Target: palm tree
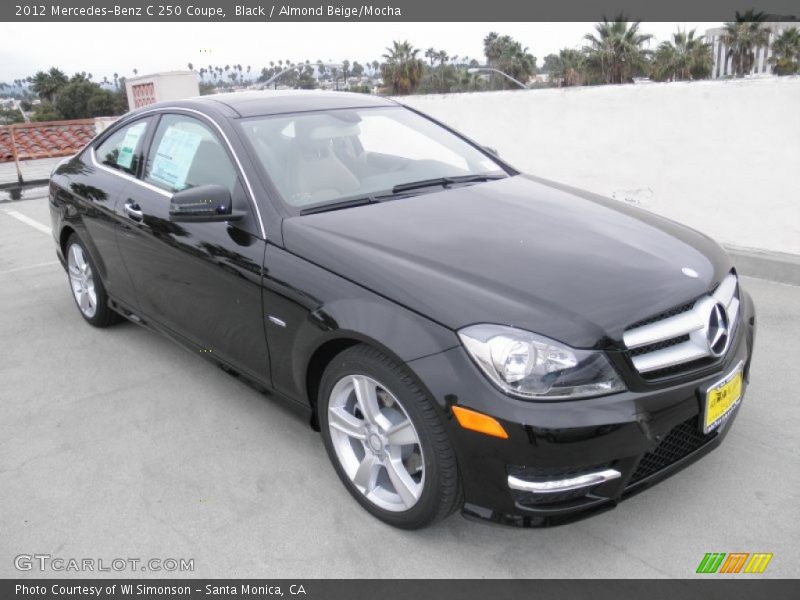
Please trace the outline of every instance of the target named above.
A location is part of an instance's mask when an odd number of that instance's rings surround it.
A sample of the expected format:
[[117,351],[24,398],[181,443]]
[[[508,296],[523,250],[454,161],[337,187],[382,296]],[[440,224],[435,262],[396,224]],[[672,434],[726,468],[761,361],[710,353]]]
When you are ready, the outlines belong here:
[[585,60],[583,53],[575,49],[569,48],[563,48],[555,58],[554,64],[550,72],[551,81],[557,81],[560,86],[575,86],[582,85],[584,81]]
[[447,91],[445,88],[445,63],[449,60],[449,56],[445,50],[441,50],[436,53],[436,59],[440,62],[439,67],[441,79],[441,90],[443,93]]
[[658,81],[680,81],[706,78],[710,76],[713,65],[713,57],[711,45],[704,41],[704,36],[695,37],[695,29],[687,32],[679,30],[673,34],[673,41],[663,41],[656,50],[652,67],[651,76]]
[[429,59],[430,63],[430,65],[432,68],[437,57],[437,51],[432,47],[430,47],[425,51],[424,56]]
[[41,100],[53,103],[59,90],[68,83],[68,79],[65,73],[55,67],[51,67],[48,72],[39,71],[30,79],[32,91],[36,93]]
[[191,62],[190,61],[187,65],[189,70],[192,71],[194,70],[193,63]]
[[774,73],[778,75],[785,75],[794,74],[800,72],[800,31],[795,26],[784,30],[776,37],[771,46],[772,54],[769,59],[770,64],[772,64]]
[[133,69],[134,76],[138,75],[138,69],[136,68]]
[[723,27],[724,31],[721,38],[727,49],[727,57],[732,59],[732,66],[736,77],[742,77],[751,71],[755,60],[755,51],[758,47],[767,45],[769,38],[769,30],[763,25],[767,16],[762,12],[757,12],[751,9],[742,14],[737,11],[735,15],[735,21],[726,23]]
[[634,74],[643,70],[647,64],[648,51],[644,47],[653,37],[649,34],[640,33],[639,28],[640,22],[628,23],[621,14],[614,22],[606,19],[595,25],[595,34],[585,34],[584,39],[589,42],[584,48],[588,67],[606,83],[615,84],[630,82]]
[[385,82],[390,88],[392,93],[396,95],[412,94],[418,87],[421,80],[424,67],[423,61],[418,56],[420,50],[415,48],[407,41],[393,41],[391,48],[387,48],[387,54],[382,55],[386,62],[381,65],[382,76]]
[[347,83],[348,73],[350,68],[350,64],[349,60],[346,59],[342,61],[342,65],[343,75],[344,84],[347,85]]
[[[529,52],[527,47],[523,47],[521,43],[506,35],[501,36],[495,32],[491,32],[483,39],[484,49],[488,67],[498,70],[524,83],[536,72],[536,58]],[[492,89],[499,87],[503,89],[518,85],[503,77],[497,78],[493,72],[490,79]]]

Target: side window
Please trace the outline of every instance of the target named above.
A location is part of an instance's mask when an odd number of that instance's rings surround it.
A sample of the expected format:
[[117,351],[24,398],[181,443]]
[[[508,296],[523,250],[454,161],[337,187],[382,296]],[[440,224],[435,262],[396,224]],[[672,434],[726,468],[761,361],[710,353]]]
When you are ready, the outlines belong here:
[[136,174],[141,153],[141,148],[150,119],[144,119],[119,129],[114,132],[95,148],[96,159],[105,166],[120,170],[132,175]]
[[172,114],[162,117],[154,136],[145,167],[144,180],[171,192],[175,192],[202,185],[217,184],[226,188],[234,195],[238,178],[233,163],[219,139],[206,124],[192,117]]

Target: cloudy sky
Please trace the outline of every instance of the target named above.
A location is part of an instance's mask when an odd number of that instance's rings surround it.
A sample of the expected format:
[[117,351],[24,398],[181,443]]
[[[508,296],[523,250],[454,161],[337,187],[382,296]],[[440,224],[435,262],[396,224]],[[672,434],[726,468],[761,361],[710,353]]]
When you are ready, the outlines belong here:
[[[234,64],[251,65],[254,71],[277,59],[324,61],[356,60],[362,63],[378,59],[393,39],[406,40],[424,50],[432,46],[454,55],[482,59],[482,39],[490,30],[510,35],[529,47],[541,66],[544,56],[563,47],[581,47],[583,35],[592,29],[592,23],[228,23],[39,23],[5,24],[0,40],[0,81],[9,82],[55,65],[68,73],[87,70],[99,80],[116,72],[121,76],[131,76],[134,68],[141,74],[166,70],[185,69],[189,61],[198,66]],[[642,23],[641,29],[656,36],[655,44],[667,38],[678,28],[697,29],[700,34],[717,23],[659,23]]]

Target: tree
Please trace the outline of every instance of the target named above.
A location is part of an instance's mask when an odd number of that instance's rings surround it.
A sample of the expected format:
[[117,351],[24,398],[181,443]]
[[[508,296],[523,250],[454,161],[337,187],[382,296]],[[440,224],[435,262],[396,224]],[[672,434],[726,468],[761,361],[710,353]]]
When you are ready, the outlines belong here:
[[24,118],[22,112],[18,109],[0,109],[0,125],[4,125],[24,122]]
[[310,65],[306,65],[302,70],[302,71],[297,79],[296,87],[300,89],[318,89],[318,83],[314,76],[314,68]]
[[639,31],[639,22],[628,23],[621,14],[615,21],[605,19],[595,25],[595,34],[589,33],[583,37],[589,43],[584,48],[588,70],[606,84],[617,84],[631,82],[634,75],[646,70],[649,51],[643,47],[653,38],[650,34],[644,34]]
[[751,9],[743,13],[735,12],[735,21],[724,24],[721,39],[727,49],[727,57],[732,59],[732,65],[735,77],[741,77],[750,72],[755,61],[755,52],[756,48],[767,45],[769,37],[769,31],[763,24],[767,16],[762,12],[757,12]]
[[364,68],[358,61],[354,61],[351,67],[351,74],[355,77],[360,78],[364,72]]
[[558,55],[549,55],[545,60],[545,66],[550,76],[551,81],[565,87],[583,85],[586,79],[585,74],[585,58],[582,52],[571,48],[564,48],[560,50]]
[[[486,57],[488,67],[496,69],[526,84],[530,77],[536,73],[536,57],[529,53],[527,47],[523,47],[519,42],[507,35],[500,36],[497,32],[491,32],[484,39],[484,53]],[[513,82],[504,77],[497,77],[493,74],[490,80],[493,89],[498,88],[502,89],[518,87]]]
[[385,84],[389,87],[390,93],[397,95],[413,94],[416,90],[422,78],[424,63],[418,56],[420,50],[415,48],[407,41],[394,41],[392,47],[387,49],[387,54],[382,55],[385,61],[381,66],[382,76]]
[[654,56],[651,73],[651,77],[658,81],[680,81],[702,79],[710,76],[713,65],[713,57],[711,45],[705,42],[703,36],[695,37],[695,29],[688,32],[679,30],[672,36],[674,40],[662,42],[658,47]]
[[41,71],[37,72],[31,79],[31,88],[39,97],[44,102],[53,103],[59,91],[68,83],[68,79],[65,73],[53,66],[48,72]]
[[120,114],[127,111],[127,99],[122,91],[113,92],[102,88],[81,72],[73,76],[66,85],[61,88],[54,104],[44,103],[37,109],[36,120],[79,119],[101,116],[110,116]]
[[433,67],[435,61],[437,57],[437,52],[433,47],[429,47],[425,52],[424,54],[425,58],[428,58],[430,62],[430,67]]
[[774,73],[778,75],[788,75],[800,72],[800,30],[794,26],[783,30],[774,40],[771,46],[772,52],[769,61],[773,66]]

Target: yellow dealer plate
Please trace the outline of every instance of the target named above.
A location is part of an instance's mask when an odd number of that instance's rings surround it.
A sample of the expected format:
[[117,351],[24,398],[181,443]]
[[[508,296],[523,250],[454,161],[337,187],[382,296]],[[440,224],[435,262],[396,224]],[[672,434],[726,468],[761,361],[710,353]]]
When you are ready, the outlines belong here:
[[742,392],[742,363],[739,363],[735,369],[723,379],[710,388],[706,393],[704,416],[704,433],[708,433],[718,427],[741,400]]

